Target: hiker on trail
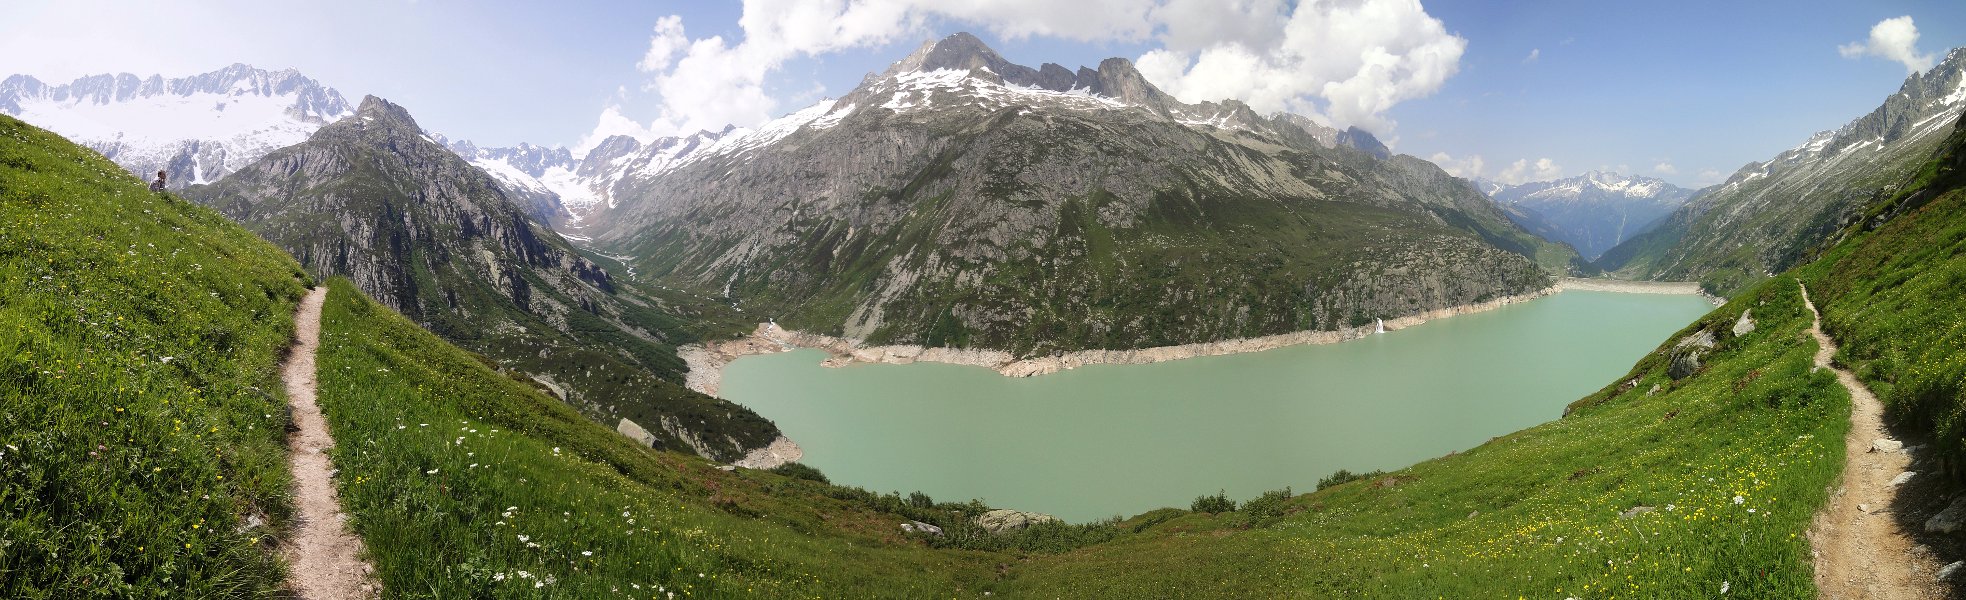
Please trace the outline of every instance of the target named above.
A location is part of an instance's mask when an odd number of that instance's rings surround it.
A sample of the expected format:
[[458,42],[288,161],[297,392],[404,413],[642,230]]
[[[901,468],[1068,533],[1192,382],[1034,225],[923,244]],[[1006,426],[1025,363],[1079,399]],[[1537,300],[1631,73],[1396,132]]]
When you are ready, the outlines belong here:
[[153,192],[164,192],[166,188],[166,179],[167,175],[165,171],[161,170],[157,172],[156,179],[150,184],[149,189]]

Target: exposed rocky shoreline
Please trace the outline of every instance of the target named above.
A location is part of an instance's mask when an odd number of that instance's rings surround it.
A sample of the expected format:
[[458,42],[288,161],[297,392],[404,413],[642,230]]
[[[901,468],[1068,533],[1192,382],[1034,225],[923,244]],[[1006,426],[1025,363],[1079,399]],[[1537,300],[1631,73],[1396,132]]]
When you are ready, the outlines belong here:
[[[1012,377],[1038,376],[1095,364],[1148,364],[1188,358],[1263,351],[1304,344],[1331,344],[1375,334],[1378,324],[1328,331],[1302,331],[1269,336],[1129,350],[1087,350],[1020,359],[1002,350],[943,348],[931,348],[914,345],[862,346],[859,340],[782,329],[774,323],[764,323],[745,338],[681,347],[678,354],[689,364],[687,387],[709,395],[718,395],[723,367],[739,357],[782,352],[800,348],[820,349],[832,355],[821,364],[839,368],[855,363],[907,364],[921,361],[984,367]],[[1436,319],[1485,311],[1569,290],[1580,290],[1656,294],[1700,294],[1717,303],[1719,299],[1702,293],[1697,283],[1626,281],[1566,278],[1543,290],[1479,303],[1431,311],[1383,321],[1385,331],[1394,331]]]
[[1698,282],[1675,282],[1641,281],[1583,278],[1563,278],[1558,281],[1556,288],[1562,290],[1605,291],[1609,292],[1643,294],[1677,294],[1700,295],[1716,306],[1724,304],[1726,299],[1705,292]]

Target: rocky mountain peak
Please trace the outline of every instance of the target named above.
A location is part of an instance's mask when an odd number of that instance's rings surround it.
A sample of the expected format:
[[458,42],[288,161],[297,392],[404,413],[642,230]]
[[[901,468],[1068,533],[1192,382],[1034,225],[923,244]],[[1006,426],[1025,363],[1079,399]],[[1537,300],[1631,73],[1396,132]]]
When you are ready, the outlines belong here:
[[1392,156],[1391,150],[1369,132],[1354,126],[1340,133],[1337,139],[1339,144],[1351,147],[1370,154],[1379,159],[1386,159]]
[[406,109],[387,100],[373,95],[366,95],[356,111],[356,116],[365,123],[406,127],[417,132],[422,131],[413,118]]
[[[1146,80],[1128,59],[1115,57],[1102,61],[1096,70],[1081,66],[1075,71],[1054,63],[1045,63],[1038,69],[1010,62],[972,34],[960,32],[938,41],[926,43],[908,56],[893,64],[879,76],[868,75],[857,92],[910,73],[923,73],[946,70],[969,72],[969,76],[996,83],[1061,92],[1078,90],[1115,99],[1125,103],[1164,111],[1173,99]],[[857,99],[864,94],[849,94],[845,101]]]

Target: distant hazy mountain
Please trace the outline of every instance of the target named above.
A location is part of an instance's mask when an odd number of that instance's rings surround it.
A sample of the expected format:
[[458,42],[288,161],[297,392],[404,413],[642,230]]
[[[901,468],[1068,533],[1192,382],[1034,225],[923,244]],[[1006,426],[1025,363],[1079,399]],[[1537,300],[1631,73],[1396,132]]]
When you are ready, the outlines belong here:
[[1569,244],[1587,259],[1594,260],[1606,250],[1641,232],[1683,204],[1695,191],[1677,187],[1662,180],[1640,176],[1625,176],[1615,173],[1593,171],[1577,177],[1512,185],[1484,180],[1476,181],[1478,187],[1496,201],[1515,222],[1545,238]]
[[1597,263],[1627,276],[1663,280],[1700,280],[1712,290],[1725,295],[1804,260],[1842,226],[1860,218],[1863,207],[1887,193],[1933,156],[1966,106],[1966,49],[1955,49],[1939,64],[1925,73],[1914,73],[1874,111],[1835,130],[1821,132],[1766,162],[1749,163],[1720,185],[1702,191],[1655,228],[1606,252]]
[[[623,416],[643,425],[666,448],[691,450],[718,460],[734,460],[778,437],[775,425],[744,408],[679,386],[685,369],[674,346],[694,339],[682,324],[684,310],[613,276],[577,252],[557,234],[531,220],[494,179],[427,135],[402,107],[369,96],[353,117],[320,129],[304,143],[277,150],[216,184],[188,189],[186,194],[214,207],[288,251],[317,276],[345,276],[370,295],[444,337],[538,383],[580,410],[612,427]],[[564,151],[542,151],[491,158],[536,167],[530,160],[555,161]]]
[[1007,349],[1026,354],[1081,348],[1131,348],[1340,327],[1538,289],[1550,283],[1537,261],[1561,271],[1577,256],[1521,230],[1469,184],[1411,156],[1393,156],[1366,132],[1337,130],[1294,115],[1262,116],[1238,101],[1185,104],[1153,87],[1126,59],[1107,59],[1095,69],[1011,64],[971,35],[959,34],[921,48],[837,100],[826,100],[756,128],[708,132],[641,145],[620,137],[587,155],[577,171],[596,186],[596,202],[584,211],[568,205],[593,248],[628,257],[640,272],[723,293],[787,326],[882,342]]
[[239,63],[223,69],[186,78],[140,77],[128,74],[86,76],[65,84],[49,85],[27,75],[13,75],[0,82],[0,110],[94,149],[147,180],[158,170],[166,170],[173,189],[213,181],[255,161],[272,150],[301,142],[319,128],[353,113],[341,94],[291,70],[270,72]]

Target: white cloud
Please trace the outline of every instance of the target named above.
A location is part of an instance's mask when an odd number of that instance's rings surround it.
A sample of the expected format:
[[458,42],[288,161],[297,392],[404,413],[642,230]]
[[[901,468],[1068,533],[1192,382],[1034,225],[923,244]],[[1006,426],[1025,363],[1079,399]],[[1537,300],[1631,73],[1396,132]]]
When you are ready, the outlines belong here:
[[1678,173],[1678,169],[1668,161],[1663,161],[1653,166],[1653,171],[1660,174],[1667,175],[1675,175]]
[[1693,183],[1696,186],[1703,187],[1720,183],[1726,180],[1727,175],[1715,169],[1703,169],[1696,174]]
[[1531,50],[1531,52],[1521,61],[1526,64],[1535,63],[1540,59],[1540,49],[1536,48]]
[[672,15],[659,19],[654,29],[649,48],[644,57],[637,65],[638,69],[644,72],[654,72],[666,70],[677,56],[689,47],[689,41],[685,34],[680,16]]
[[1479,155],[1471,155],[1457,159],[1444,152],[1437,152],[1428,158],[1448,174],[1458,177],[1473,179],[1483,177],[1484,159]]
[[647,144],[658,136],[646,126],[622,114],[619,106],[612,104],[603,109],[594,130],[574,145],[570,152],[581,158],[607,138],[616,135],[627,135]]
[[[1383,115],[1399,102],[1432,94],[1456,71],[1467,40],[1448,33],[1440,21],[1427,14],[1416,0],[1360,0],[1349,2],[1301,2],[1286,16],[1275,2],[1221,3],[1222,20],[1250,27],[1269,26],[1270,35],[1207,38],[1194,25],[1170,25],[1160,38],[1165,47],[1148,52],[1137,60],[1141,73],[1158,86],[1187,102],[1238,98],[1262,113],[1284,110],[1325,116],[1339,125],[1354,125],[1387,137],[1395,124]],[[1238,27],[1213,27],[1210,31],[1240,31]]]
[[1857,58],[1865,56],[1874,56],[1896,61],[1904,65],[1909,72],[1919,72],[1931,67],[1936,57],[1929,53],[1920,54],[1915,48],[1919,35],[1910,15],[1882,20],[1874,25],[1866,42],[1854,42],[1838,46],[1839,53],[1846,58]]
[[1549,158],[1540,158],[1532,162],[1527,159],[1519,159],[1498,173],[1494,180],[1509,185],[1517,185],[1528,182],[1552,180],[1563,177],[1565,172],[1562,167]]
[[655,24],[648,49],[636,66],[651,76],[644,88],[659,96],[655,119],[642,127],[661,135],[760,123],[783,111],[784,103],[767,91],[767,84],[789,59],[878,46],[930,33],[930,22],[948,22],[977,27],[1005,40],[1041,37],[1087,42],[1158,42],[1159,47],[1138,58],[1138,68],[1155,84],[1184,101],[1241,99],[1262,112],[1290,110],[1345,126],[1356,125],[1388,138],[1394,124],[1383,115],[1398,102],[1432,94],[1456,71],[1467,41],[1449,33],[1414,0],[1289,1],[1277,0],[992,0],[952,3],[928,0],[745,0],[739,23],[743,39],[688,38],[681,17],[667,16]]

